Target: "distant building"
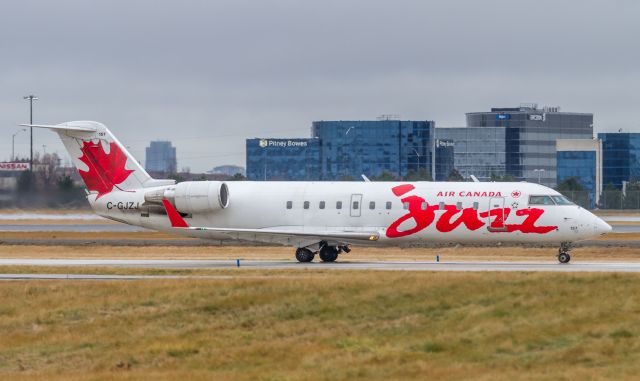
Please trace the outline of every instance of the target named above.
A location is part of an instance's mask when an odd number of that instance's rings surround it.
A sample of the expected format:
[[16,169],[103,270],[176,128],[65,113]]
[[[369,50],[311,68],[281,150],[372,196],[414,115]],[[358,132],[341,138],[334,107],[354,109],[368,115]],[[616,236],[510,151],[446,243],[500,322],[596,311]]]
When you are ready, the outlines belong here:
[[339,180],[343,179],[360,180],[362,174],[372,178],[387,172],[400,180],[413,174],[424,173],[429,181],[433,178],[432,156],[435,121],[422,121],[398,120],[382,118],[378,120],[340,121],[317,121],[312,123],[312,137],[320,139],[321,180]]
[[603,164],[602,141],[598,139],[561,139],[556,142],[557,160],[557,183],[560,184],[569,178],[574,178],[586,189],[588,200],[581,200],[581,196],[575,192],[572,199],[582,205],[593,209],[597,204],[603,188],[602,178],[603,174]]
[[307,181],[318,180],[320,176],[320,143],[318,139],[304,139],[296,138],[288,139],[266,138],[246,139],[247,176],[248,180],[274,180]]
[[526,104],[519,107],[509,108],[493,108],[488,112],[472,112],[466,114],[468,128],[505,127],[505,172],[519,180],[538,182],[539,177],[541,184],[555,188],[557,179],[556,162],[556,139],[593,139],[593,113],[583,113],[561,112],[559,107],[546,107],[541,109],[535,104]]
[[241,166],[233,165],[221,165],[223,166],[218,166],[207,172],[207,173],[212,174],[220,174],[222,175],[233,176],[237,174],[242,174],[240,175],[245,176],[245,168]]
[[611,184],[621,190],[623,182],[640,181],[640,133],[599,133],[598,138],[602,140],[603,160],[603,171],[604,177],[603,181],[605,186]]
[[436,128],[436,181],[446,181],[453,166],[464,178],[468,178],[472,175],[483,181],[488,181],[494,177],[502,177],[506,175],[506,127],[498,127],[470,128],[464,127]]
[[149,172],[162,173],[168,174],[177,172],[176,148],[172,146],[171,141],[152,141],[146,149],[145,169]]

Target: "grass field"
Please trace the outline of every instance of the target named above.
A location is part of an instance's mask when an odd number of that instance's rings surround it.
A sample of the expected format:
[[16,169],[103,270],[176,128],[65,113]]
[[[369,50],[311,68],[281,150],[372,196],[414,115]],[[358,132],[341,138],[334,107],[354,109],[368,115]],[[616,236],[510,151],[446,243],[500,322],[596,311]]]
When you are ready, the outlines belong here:
[[640,277],[635,275],[596,274],[464,273],[365,272],[306,272],[292,277],[286,272],[244,271],[250,277],[221,280],[192,280],[105,282],[36,281],[0,283],[0,379],[83,380],[363,380],[456,379],[498,380],[527,379],[636,379],[640,369]]

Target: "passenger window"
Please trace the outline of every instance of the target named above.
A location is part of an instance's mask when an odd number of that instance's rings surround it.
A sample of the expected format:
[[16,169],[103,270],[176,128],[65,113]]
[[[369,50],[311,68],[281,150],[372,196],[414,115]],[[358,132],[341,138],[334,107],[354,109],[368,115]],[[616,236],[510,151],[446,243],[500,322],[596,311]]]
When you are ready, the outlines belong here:
[[310,203],[309,201],[304,201],[303,206],[304,209],[309,209]]
[[359,202],[357,201],[353,201],[352,207],[354,210],[359,209]]
[[336,209],[342,209],[342,203],[341,201],[337,201],[336,204]]
[[462,202],[457,202],[456,204],[456,208],[457,210],[461,210],[462,208]]
[[286,208],[288,209],[292,209],[292,201],[287,201],[286,204]]
[[565,197],[563,196],[551,196],[553,200],[558,205],[574,205],[572,202]]
[[554,205],[554,203],[550,196],[539,196],[531,195],[529,198],[529,205]]
[[369,209],[371,209],[371,210],[375,209],[375,201],[370,201],[369,205]]
[[403,209],[408,210],[409,206],[409,202],[404,202],[403,205]]
[[427,208],[427,202],[422,202],[421,205],[421,210],[426,210]]
[[479,203],[478,202],[474,202],[473,204],[473,208],[474,210],[478,210],[479,207]]
[[392,202],[388,201],[386,203],[386,209],[389,210],[392,208]]
[[439,210],[444,210],[444,202],[440,202],[439,205]]
[[320,201],[319,204],[319,209],[325,209],[325,201]]

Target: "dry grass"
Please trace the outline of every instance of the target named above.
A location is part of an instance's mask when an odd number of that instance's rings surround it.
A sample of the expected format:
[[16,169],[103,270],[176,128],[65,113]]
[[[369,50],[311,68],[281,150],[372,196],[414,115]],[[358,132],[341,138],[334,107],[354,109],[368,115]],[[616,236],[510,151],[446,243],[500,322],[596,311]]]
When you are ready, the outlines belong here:
[[106,240],[188,240],[193,239],[172,234],[153,231],[143,231],[139,232],[0,232],[0,241],[5,240],[28,240],[32,239],[43,240],[85,240],[87,241]]
[[143,379],[166,380],[349,380],[464,379],[493,380],[532,379],[636,379],[640,368],[640,325],[637,316],[640,306],[640,277],[635,275],[587,274],[508,274],[381,272],[350,272],[328,273],[311,271],[295,278],[278,277],[253,279],[110,282],[76,282],[44,281],[0,283],[0,379],[85,380],[124,380]]
[[[0,245],[0,258],[27,258],[42,259],[49,258],[78,259],[102,259],[106,258],[119,259],[226,259],[233,260],[238,258],[246,260],[294,260],[294,252],[292,248],[286,247],[216,246],[193,247],[173,246],[134,247],[124,246],[72,246]],[[548,261],[555,262],[556,248],[485,247],[409,248],[366,248],[356,247],[351,253],[342,255],[339,261],[433,261],[438,254],[441,261]],[[574,261],[640,261],[640,248],[581,247],[574,249],[571,253]]]
[[121,223],[106,219],[103,218],[99,219],[32,219],[0,220],[0,226],[5,225],[118,225]]

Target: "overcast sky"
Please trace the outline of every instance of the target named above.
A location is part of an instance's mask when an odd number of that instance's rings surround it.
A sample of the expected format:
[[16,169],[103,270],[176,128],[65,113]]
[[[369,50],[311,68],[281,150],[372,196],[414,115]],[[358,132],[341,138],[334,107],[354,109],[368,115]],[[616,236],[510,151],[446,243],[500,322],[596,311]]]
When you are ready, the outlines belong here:
[[[438,126],[463,126],[465,112],[487,110],[493,106],[517,106],[521,101],[561,106],[563,111],[594,112],[595,131],[640,131],[640,0],[561,0],[375,1],[371,0],[273,1],[258,0],[200,1],[20,1],[3,2],[0,24],[0,160],[9,160],[12,136],[18,123],[28,122],[28,105],[21,96],[36,93],[34,123],[58,123],[71,120],[95,120],[105,123],[139,160],[144,161],[144,148],[150,140],[169,139],[178,149],[178,166],[201,172],[222,164],[245,164],[245,139],[253,137],[308,137],[313,120],[372,119],[381,114],[399,114],[402,119],[435,120]],[[35,149],[67,155],[54,133],[39,129],[35,133]],[[16,136],[16,153],[28,156],[28,134]]]

